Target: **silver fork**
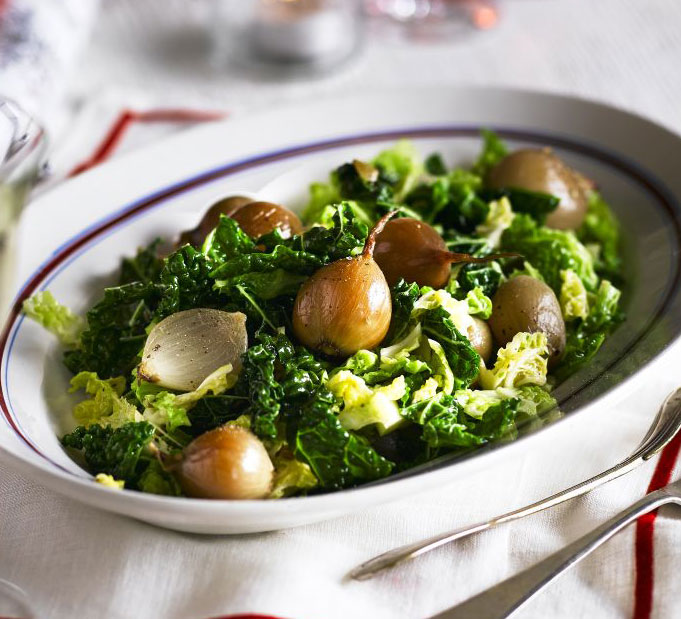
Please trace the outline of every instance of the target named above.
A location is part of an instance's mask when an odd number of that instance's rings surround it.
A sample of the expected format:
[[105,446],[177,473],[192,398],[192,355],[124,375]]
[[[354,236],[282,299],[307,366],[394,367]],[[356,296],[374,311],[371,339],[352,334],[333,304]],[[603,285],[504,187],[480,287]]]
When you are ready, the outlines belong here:
[[370,559],[349,572],[350,577],[357,580],[366,580],[385,569],[451,542],[514,520],[533,514],[589,492],[597,487],[618,477],[632,470],[655,455],[674,437],[681,427],[681,389],[677,389],[668,396],[661,406],[645,437],[633,453],[611,468],[589,479],[541,500],[488,521],[440,534],[430,538],[396,548]]
[[597,528],[571,544],[524,571],[456,606],[434,616],[430,619],[499,619],[507,617],[554,579],[578,562],[639,517],[667,504],[681,505],[681,479],[657,491],[650,493]]

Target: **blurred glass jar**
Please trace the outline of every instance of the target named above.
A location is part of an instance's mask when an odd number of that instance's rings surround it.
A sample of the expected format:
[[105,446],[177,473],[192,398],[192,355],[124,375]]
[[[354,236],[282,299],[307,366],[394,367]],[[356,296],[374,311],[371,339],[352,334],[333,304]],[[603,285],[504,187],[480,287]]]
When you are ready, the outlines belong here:
[[276,74],[321,72],[335,67],[352,56],[360,47],[362,37],[361,0],[220,0],[217,4],[218,13],[214,28],[214,35],[219,61],[227,60],[252,67],[270,68]]
[[13,101],[0,97],[0,320],[4,318],[14,294],[14,280],[16,251],[15,240],[15,232],[18,219],[29,192],[36,180],[40,169],[40,162],[45,146],[45,134],[41,126]]
[[424,41],[453,41],[458,36],[473,30],[486,30],[495,27],[499,19],[498,0],[365,0],[365,13],[371,20],[371,28],[372,32],[378,29],[385,34],[386,26],[393,25],[394,34],[405,35],[409,38]]

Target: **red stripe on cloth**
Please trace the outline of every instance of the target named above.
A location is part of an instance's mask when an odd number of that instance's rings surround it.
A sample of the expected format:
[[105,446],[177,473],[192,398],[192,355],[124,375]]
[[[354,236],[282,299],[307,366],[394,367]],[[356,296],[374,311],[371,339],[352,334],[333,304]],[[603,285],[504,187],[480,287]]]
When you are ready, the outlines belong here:
[[219,111],[207,111],[183,109],[157,109],[143,112],[137,113],[136,120],[143,122],[205,122],[221,120],[226,117],[226,113]]
[[[635,550],[635,586],[633,619],[650,619],[653,605],[654,581],[654,526],[657,515],[657,510],[639,518],[636,527]],[[663,450],[654,472],[647,490],[648,494],[667,485],[670,481],[681,447],[681,434],[678,434],[668,446]]]
[[90,157],[75,167],[68,175],[70,177],[75,176],[97,165],[110,156],[123,137],[128,127],[134,121],[135,113],[127,109],[120,114],[103,139]]
[[1,17],[3,13],[7,8],[9,3],[8,0],[0,0],[0,17]]
[[219,120],[226,116],[223,112],[182,109],[158,109],[141,112],[130,110],[125,110],[121,112],[101,142],[90,157],[75,167],[67,176],[71,177],[75,176],[101,163],[109,157],[116,148],[132,123],[137,122],[145,123],[150,122],[166,122],[171,123],[192,122],[203,122]]

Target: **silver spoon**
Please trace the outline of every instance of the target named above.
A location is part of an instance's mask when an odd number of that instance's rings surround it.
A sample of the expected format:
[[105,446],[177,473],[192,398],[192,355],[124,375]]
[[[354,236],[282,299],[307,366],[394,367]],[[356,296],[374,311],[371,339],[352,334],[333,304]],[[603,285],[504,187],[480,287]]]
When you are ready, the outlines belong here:
[[546,585],[585,557],[639,517],[655,510],[664,505],[671,504],[681,506],[681,479],[645,496],[603,524],[566,547],[556,552],[540,562],[460,604],[431,617],[430,619],[505,619]]
[[539,501],[497,517],[489,521],[437,535],[428,539],[396,548],[373,558],[350,571],[348,576],[357,580],[366,580],[385,569],[451,542],[511,521],[533,514],[589,492],[599,486],[627,473],[652,457],[671,441],[681,427],[681,387],[669,395],[660,408],[644,439],[632,454],[611,468],[589,479]]

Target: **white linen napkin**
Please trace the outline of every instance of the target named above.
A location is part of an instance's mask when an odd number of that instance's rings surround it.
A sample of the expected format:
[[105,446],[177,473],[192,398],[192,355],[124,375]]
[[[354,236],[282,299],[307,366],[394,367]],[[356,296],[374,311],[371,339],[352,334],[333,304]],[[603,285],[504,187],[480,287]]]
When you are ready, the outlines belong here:
[[[648,389],[636,392],[618,406],[598,411],[590,420],[579,416],[563,421],[556,438],[547,444],[529,442],[526,453],[456,484],[323,523],[259,535],[203,536],[167,531],[81,505],[30,482],[18,472],[0,469],[0,577],[22,586],[37,617],[183,618],[255,613],[298,619],[323,617],[422,618],[441,611],[519,571],[569,543],[645,494],[658,458],[625,477],[565,505],[438,550],[366,582],[348,582],[343,576],[353,567],[381,551],[449,529],[484,520],[547,495],[609,467],[632,450],[644,434],[659,403],[676,386],[681,350],[667,352],[667,371],[648,378]],[[636,619],[645,618],[646,583],[654,573],[653,618],[681,616],[676,548],[681,540],[681,529],[672,510],[662,512],[655,526],[654,565],[649,562],[640,535],[638,588],[636,574],[636,527],[628,528],[518,611],[518,618],[633,617],[636,591],[639,607]],[[77,135],[88,136],[62,149],[64,160],[54,153],[55,168],[67,170],[89,159],[110,122],[121,112],[98,101],[99,113],[83,113]],[[119,148],[130,150],[163,132],[176,130],[185,124],[132,123]]]

